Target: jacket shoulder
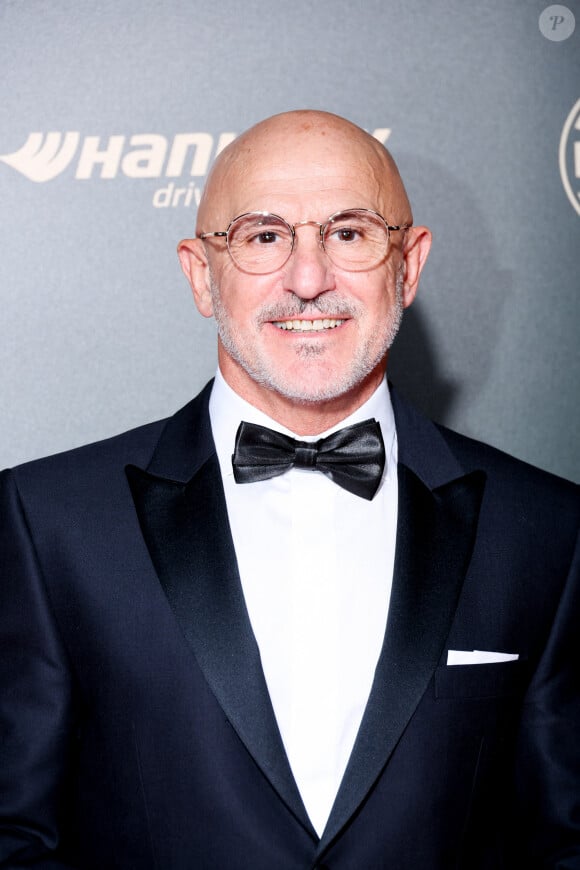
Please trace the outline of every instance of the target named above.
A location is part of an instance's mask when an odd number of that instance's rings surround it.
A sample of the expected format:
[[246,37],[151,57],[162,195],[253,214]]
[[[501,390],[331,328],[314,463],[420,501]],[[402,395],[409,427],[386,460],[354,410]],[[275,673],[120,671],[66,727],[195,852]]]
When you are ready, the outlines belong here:
[[426,417],[391,385],[391,395],[399,440],[399,459],[419,475],[431,489],[462,475],[478,470],[485,473],[488,483],[495,491],[504,493],[506,497],[511,493],[539,493],[554,494],[578,504],[580,488],[572,482],[534,466],[486,443],[459,433]]
[[529,476],[539,483],[543,482],[546,485],[560,486],[578,491],[578,485],[571,481],[531,464],[487,443],[465,435],[448,428],[442,424],[434,423],[437,429],[454,453],[462,460],[469,463],[475,463],[494,471],[507,473],[525,478]]
[[140,426],[114,436],[59,453],[24,463],[6,472],[13,475],[19,485],[27,486],[36,485],[47,485],[66,478],[72,479],[100,477],[106,475],[107,469],[122,467],[128,463],[147,463],[166,425],[169,417]]
[[564,511],[570,517],[580,518],[580,486],[571,481],[530,464],[488,444],[458,433],[439,424],[435,424],[439,433],[464,468],[480,468],[486,473],[487,485],[495,495],[508,501],[536,507],[538,511],[546,511],[552,508],[560,512]]
[[130,463],[146,469],[154,456],[160,443],[166,438],[170,441],[170,450],[188,450],[194,440],[196,431],[208,425],[207,406],[212,385],[211,380],[201,392],[173,415],[137,427],[109,438],[93,442],[86,445],[22,464],[7,472],[23,485],[39,482],[80,479],[86,482],[92,478],[97,483],[112,471],[122,470]]

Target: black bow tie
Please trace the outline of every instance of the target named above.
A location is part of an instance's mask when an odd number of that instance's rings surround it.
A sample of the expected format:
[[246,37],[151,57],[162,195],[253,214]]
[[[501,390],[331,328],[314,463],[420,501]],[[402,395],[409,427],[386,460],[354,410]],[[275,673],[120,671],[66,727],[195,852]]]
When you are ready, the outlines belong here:
[[380,426],[376,420],[370,419],[363,422],[349,426],[315,442],[298,441],[286,435],[252,423],[242,422],[238,428],[232,461],[234,476],[237,483],[247,483],[268,479],[282,474],[293,467],[317,470],[328,476],[337,484],[355,495],[371,500],[379,487],[385,463],[385,451]]

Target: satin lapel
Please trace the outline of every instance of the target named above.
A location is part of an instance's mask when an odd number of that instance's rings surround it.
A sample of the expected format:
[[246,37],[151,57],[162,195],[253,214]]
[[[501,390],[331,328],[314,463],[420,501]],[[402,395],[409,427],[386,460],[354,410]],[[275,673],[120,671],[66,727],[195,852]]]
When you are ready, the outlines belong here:
[[364,799],[383,769],[424,693],[440,657],[449,631],[474,543],[479,509],[484,483],[484,475],[477,471],[432,490],[406,466],[399,465],[399,507],[394,577],[385,638],[369,700],[349,763],[319,847],[319,852],[325,849]]
[[181,483],[154,476],[131,465],[126,469],[143,534],[159,578],[182,632],[190,645],[209,685],[241,740],[288,807],[308,830],[313,833],[289,766],[275,719],[263,673],[258,649],[245,606],[229,524],[217,458],[213,452],[188,483]]

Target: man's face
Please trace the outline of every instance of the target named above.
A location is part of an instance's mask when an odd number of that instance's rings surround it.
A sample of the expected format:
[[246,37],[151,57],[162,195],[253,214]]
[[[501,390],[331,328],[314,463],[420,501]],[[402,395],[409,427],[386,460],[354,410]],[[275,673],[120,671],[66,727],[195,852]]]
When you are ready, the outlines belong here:
[[[365,271],[348,271],[334,265],[320,246],[318,226],[298,226],[294,251],[284,266],[266,275],[246,274],[233,263],[223,239],[206,240],[211,305],[198,305],[203,314],[214,314],[220,336],[219,356],[221,371],[234,389],[259,408],[271,405],[272,392],[286,400],[308,403],[329,401],[348,394],[370,379],[375,387],[384,374],[386,353],[397,332],[406,302],[404,295],[403,232],[392,233],[388,256],[378,265]],[[371,209],[383,215],[390,224],[404,223],[408,217],[392,198],[383,168],[367,153],[333,132],[329,135],[276,137],[248,151],[221,184],[223,202],[213,210],[210,227],[205,218],[201,231],[223,230],[233,217],[252,211],[267,211],[284,217],[291,225],[305,220],[323,223],[335,212],[355,208]]]

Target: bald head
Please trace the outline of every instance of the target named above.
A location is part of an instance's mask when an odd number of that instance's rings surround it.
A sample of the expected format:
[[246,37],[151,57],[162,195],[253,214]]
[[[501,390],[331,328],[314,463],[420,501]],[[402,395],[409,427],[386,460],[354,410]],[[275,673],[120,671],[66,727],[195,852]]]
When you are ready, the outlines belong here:
[[[330,113],[311,110],[298,110],[276,115],[260,122],[242,134],[218,156],[208,177],[198,210],[198,232],[225,228],[232,218],[246,211],[269,209],[269,204],[258,199],[261,194],[274,198],[286,195],[290,201],[298,183],[307,191],[309,183],[313,193],[335,186],[339,197],[341,183],[345,190],[353,187],[348,177],[363,176],[375,203],[341,202],[337,208],[361,206],[372,207],[393,223],[412,224],[411,208],[404,186],[393,158],[384,146],[368,133],[346,119]],[[292,219],[326,219],[328,213],[321,216],[303,215]]]

